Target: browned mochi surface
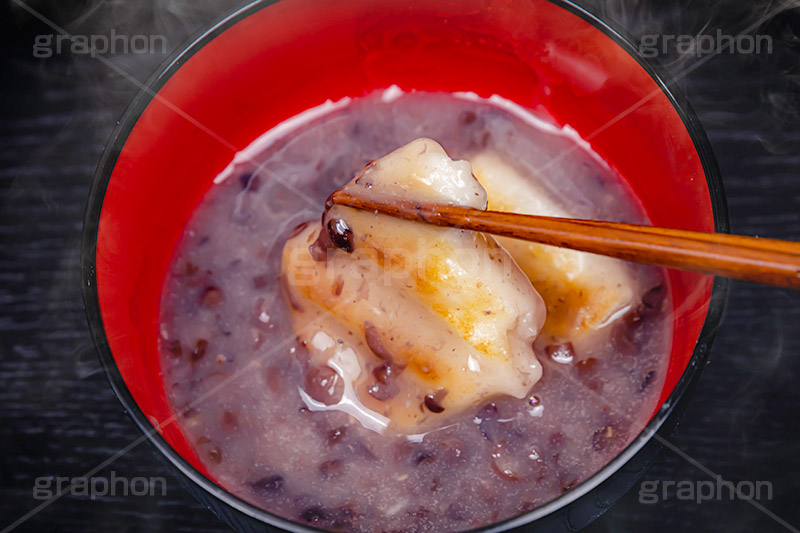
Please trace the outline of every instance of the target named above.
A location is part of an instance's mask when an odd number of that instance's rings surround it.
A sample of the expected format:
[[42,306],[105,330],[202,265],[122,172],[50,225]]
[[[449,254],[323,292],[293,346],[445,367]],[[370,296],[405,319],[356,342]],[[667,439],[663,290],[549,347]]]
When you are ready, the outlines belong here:
[[[541,376],[542,369],[531,347],[545,320],[545,304],[521,269],[495,239],[487,234],[432,226],[341,206],[330,206],[320,222],[307,224],[288,240],[282,254],[282,276],[295,330],[307,351],[313,384],[299,392],[310,410],[337,409],[350,414],[371,430],[415,434],[446,423],[448,416],[493,396],[508,395],[522,399]],[[404,200],[487,208],[487,196],[466,161],[452,161],[437,142],[423,137],[371,163],[344,187],[347,191],[387,202]]]

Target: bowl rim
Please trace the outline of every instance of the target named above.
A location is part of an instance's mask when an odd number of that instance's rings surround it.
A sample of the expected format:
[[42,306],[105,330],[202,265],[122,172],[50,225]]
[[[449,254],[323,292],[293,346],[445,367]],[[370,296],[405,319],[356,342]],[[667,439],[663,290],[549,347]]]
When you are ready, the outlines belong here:
[[[176,49],[140,88],[123,113],[106,144],[93,177],[86,205],[80,249],[82,292],[89,328],[101,362],[112,389],[130,417],[144,434],[136,443],[146,439],[188,479],[225,505],[260,522],[294,532],[308,532],[321,530],[291,521],[254,506],[224,489],[200,472],[185,459],[158,433],[135,401],[121,376],[108,343],[99,306],[96,273],[96,257],[98,228],[106,191],[117,160],[135,124],[158,92],[189,58],[213,39],[242,20],[281,0],[253,0],[201,30]],[[708,358],[712,342],[721,321],[728,291],[728,279],[716,277],[714,281],[706,318],[691,357],[678,382],[652,419],[630,444],[606,465],[570,491],[539,507],[512,518],[473,530],[485,532],[504,531],[529,524],[563,509],[590,493],[615,474],[650,442],[656,433],[666,432],[665,422],[674,414],[676,404],[696,383]],[[716,233],[730,233],[727,205],[720,172],[710,143],[697,115],[670,75],[657,63],[641,55],[629,34],[612,22],[605,21],[571,0],[547,0],[590,23],[636,60],[668,99],[686,128],[700,159],[707,184]]]

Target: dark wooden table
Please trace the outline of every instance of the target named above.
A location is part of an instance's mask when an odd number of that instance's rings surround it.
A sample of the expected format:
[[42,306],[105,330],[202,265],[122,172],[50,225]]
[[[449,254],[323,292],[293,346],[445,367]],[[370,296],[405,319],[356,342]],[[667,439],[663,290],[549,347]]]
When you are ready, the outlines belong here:
[[[79,277],[79,243],[85,200],[96,162],[114,123],[137,88],[94,58],[66,53],[45,59],[32,56],[35,35],[54,33],[44,23],[4,0],[0,12],[3,45],[0,132],[0,242],[0,528],[17,520],[41,503],[32,493],[37,478],[44,476],[80,477],[140,436],[114,396],[99,365],[85,323]],[[727,312],[707,367],[689,409],[670,441],[681,451],[729,481],[770,481],[773,499],[759,502],[783,521],[800,528],[800,443],[800,385],[800,293],[732,282]],[[707,130],[722,169],[734,233],[800,240],[800,90],[798,37],[800,17],[796,8],[761,25],[757,30],[774,38],[772,54],[722,54],[694,70],[680,82]],[[226,526],[196,502],[178,484],[147,445],[136,446],[96,475],[167,478],[167,495],[155,497],[111,496],[97,497],[63,496],[24,522],[19,531],[226,531]],[[588,529],[594,532],[640,530],[784,531],[778,521],[744,501],[690,502],[672,496],[651,506],[639,502],[638,486]],[[98,9],[79,19],[87,6],[39,0],[30,3],[54,21],[77,33],[164,33],[171,47],[236,2],[136,2],[126,7],[96,2]],[[676,1],[624,11],[638,2],[597,2],[633,33],[695,33],[708,21],[709,32],[745,28],[776,2],[716,2],[714,9]],[[682,456],[664,450],[647,472],[645,481],[696,481],[710,478]],[[164,58],[163,54],[109,57],[141,80]],[[670,70],[680,76],[696,59],[661,57],[671,63]]]

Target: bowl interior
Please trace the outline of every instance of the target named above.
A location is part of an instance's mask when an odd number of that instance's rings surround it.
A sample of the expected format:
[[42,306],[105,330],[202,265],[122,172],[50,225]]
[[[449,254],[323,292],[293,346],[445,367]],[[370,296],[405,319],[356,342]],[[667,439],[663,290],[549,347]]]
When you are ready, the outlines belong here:
[[[162,385],[157,344],[162,284],[176,244],[191,213],[216,176],[238,151],[279,122],[329,99],[357,96],[395,84],[404,90],[471,91],[485,97],[496,93],[560,125],[570,125],[628,181],[655,225],[707,231],[715,230],[710,193],[700,154],[673,102],[640,63],[605,33],[570,10],[545,0],[493,3],[489,10],[484,0],[419,0],[407,1],[351,0],[345,3],[322,0],[285,0],[261,9],[250,9],[202,38],[151,83],[156,96],[141,94],[132,106],[108,152],[97,185],[102,204],[97,222],[96,289],[103,330],[116,367],[134,401],[171,447],[202,473],[207,471],[175,423]],[[711,277],[672,271],[669,275],[676,319],[669,370],[661,400],[667,399],[689,363],[708,310],[712,287]]]

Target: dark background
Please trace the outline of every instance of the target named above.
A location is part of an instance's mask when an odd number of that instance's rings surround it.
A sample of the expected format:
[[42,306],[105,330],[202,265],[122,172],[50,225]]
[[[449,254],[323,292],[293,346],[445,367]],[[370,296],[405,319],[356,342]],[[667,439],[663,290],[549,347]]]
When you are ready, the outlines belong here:
[[[55,31],[10,0],[0,0],[0,88],[0,187],[2,202],[0,223],[0,530],[42,503],[33,498],[34,479],[40,476],[80,477],[141,436],[112,393],[95,353],[84,318],[79,275],[79,242],[86,199],[95,166],[106,139],[137,87],[97,59],[65,53],[44,60],[32,57],[34,36]],[[773,487],[772,500],[760,503],[787,523],[800,528],[800,458],[798,408],[800,404],[800,293],[733,281],[726,314],[698,390],[670,442],[710,470],[731,481],[769,481]],[[724,54],[711,59],[677,82],[703,121],[719,162],[728,199],[732,229],[736,233],[800,240],[800,12],[797,3],[765,21],[753,32],[773,36],[773,53],[760,55]],[[225,531],[227,527],[187,494],[145,443],[132,449],[95,475],[166,477],[167,497],[89,497],[63,496],[21,525],[19,531]],[[128,2],[28,0],[29,5],[72,33],[162,34],[168,36],[170,50],[239,2],[232,0],[205,1],[173,0]],[[592,532],[654,530],[784,531],[783,526],[745,501],[688,502],[671,497],[652,506],[638,503],[638,486],[589,528]],[[734,35],[780,4],[776,2],[606,1],[583,2],[634,35],[726,32]],[[659,455],[643,479],[660,481],[705,480],[709,477],[681,456],[666,450]],[[143,82],[166,55],[158,54],[105,56]],[[658,58],[674,76],[682,76],[697,58],[672,52]]]

